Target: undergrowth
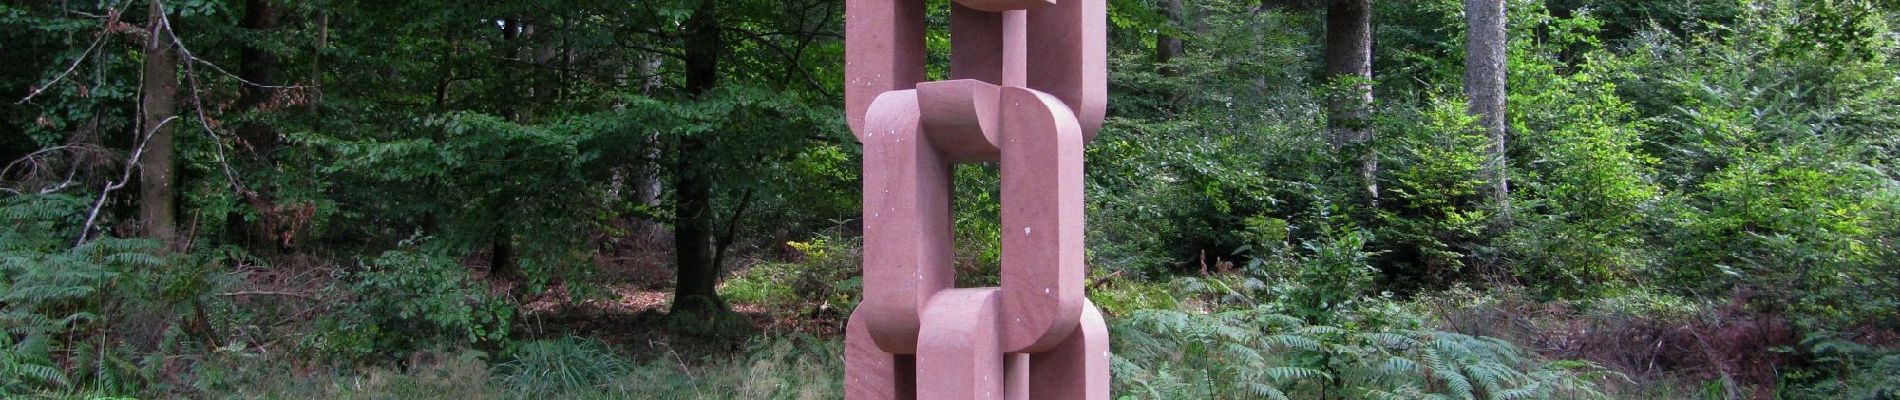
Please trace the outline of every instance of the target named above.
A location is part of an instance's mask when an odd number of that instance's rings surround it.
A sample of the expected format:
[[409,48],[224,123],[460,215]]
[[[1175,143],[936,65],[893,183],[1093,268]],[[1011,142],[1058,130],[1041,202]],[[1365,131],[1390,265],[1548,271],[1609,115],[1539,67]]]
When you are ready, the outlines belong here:
[[1504,340],[1417,328],[1373,327],[1365,321],[1350,321],[1337,326],[1314,324],[1262,307],[1208,314],[1160,310],[1145,310],[1117,323],[1114,337],[1118,345],[1114,366],[1118,391],[1125,396],[1159,399],[1256,398],[1273,399],[1457,399],[1608,398],[1593,387],[1593,381],[1617,376],[1585,361],[1542,361]]

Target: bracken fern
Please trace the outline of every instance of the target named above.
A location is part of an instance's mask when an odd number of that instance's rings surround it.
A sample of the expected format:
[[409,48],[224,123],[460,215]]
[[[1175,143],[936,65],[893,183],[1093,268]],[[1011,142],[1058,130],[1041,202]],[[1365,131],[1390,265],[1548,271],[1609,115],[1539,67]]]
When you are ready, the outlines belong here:
[[1542,363],[1522,354],[1516,347],[1499,339],[1428,330],[1345,327],[1307,324],[1300,319],[1261,308],[1202,315],[1163,310],[1145,310],[1117,323],[1115,337],[1118,343],[1114,373],[1121,392],[1146,398],[1379,399],[1487,399],[1603,398],[1590,382],[1611,375],[1587,363],[1571,362]]

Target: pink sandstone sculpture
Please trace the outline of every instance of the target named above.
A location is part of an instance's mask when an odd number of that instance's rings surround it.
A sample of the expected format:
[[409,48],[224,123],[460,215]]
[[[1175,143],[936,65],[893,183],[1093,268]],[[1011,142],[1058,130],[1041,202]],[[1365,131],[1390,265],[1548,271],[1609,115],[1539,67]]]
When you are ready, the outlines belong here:
[[[1108,399],[1108,333],[1100,312],[1084,297],[1083,200],[1083,147],[1100,127],[1106,102],[1106,0],[952,0],[950,80],[925,82],[925,0],[846,0],[846,106],[849,125],[864,147],[864,299],[847,322],[846,399]],[[952,267],[951,174],[956,163],[1000,161],[1002,193],[1002,272],[1000,288],[954,288]]]

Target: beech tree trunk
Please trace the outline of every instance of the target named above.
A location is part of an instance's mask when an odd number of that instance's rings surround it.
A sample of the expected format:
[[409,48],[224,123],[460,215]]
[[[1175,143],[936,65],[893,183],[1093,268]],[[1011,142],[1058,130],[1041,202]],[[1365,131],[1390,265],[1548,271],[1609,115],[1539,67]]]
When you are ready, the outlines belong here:
[[[246,81],[262,85],[278,85],[280,71],[279,60],[275,55],[255,44],[247,44],[240,50],[239,76]],[[245,15],[239,25],[254,35],[264,34],[277,28],[279,16],[272,0],[248,0]],[[276,148],[277,136],[275,129],[268,124],[252,122],[238,127],[238,135],[257,156],[259,161],[268,161],[270,153]],[[238,107],[245,111],[254,113],[267,110],[276,93],[275,89],[247,84],[240,84]]]
[[174,131],[179,121],[167,121],[177,117],[176,98],[179,82],[177,74],[179,55],[175,48],[171,30],[164,22],[164,7],[161,1],[152,0],[149,7],[151,21],[148,40],[144,49],[146,56],[143,72],[140,127],[150,136],[138,161],[140,169],[140,217],[146,237],[160,241],[166,249],[176,250],[180,243],[177,236],[174,207],[175,165]]
[[[664,186],[663,182],[661,138],[658,131],[652,131],[644,139],[639,164],[633,172],[633,185],[634,198],[639,204],[649,207],[659,207],[661,203]],[[659,55],[640,59],[636,70],[643,79],[640,88],[642,94],[652,96],[664,84],[659,74],[663,60]],[[635,222],[635,234],[642,239],[655,238],[664,230],[660,221],[643,219]]]
[[[1327,102],[1329,143],[1337,151],[1352,145],[1367,144],[1374,136],[1369,117],[1373,100],[1371,52],[1372,47],[1371,0],[1333,0],[1327,5],[1324,45],[1324,56],[1327,80],[1336,82],[1349,80],[1355,82]],[[1359,172],[1371,199],[1378,199],[1378,190],[1376,181],[1377,155],[1369,149],[1362,149]]]
[[[701,138],[681,138],[675,163],[676,170],[674,235],[676,263],[676,285],[674,299],[669,312],[674,315],[691,315],[725,311],[726,306],[716,293],[716,286],[720,267],[715,261],[711,171],[700,163],[706,144]],[[690,95],[703,96],[716,85],[718,62],[723,45],[716,13],[716,0],[701,0],[696,10],[686,23],[685,54],[686,73],[685,88]]]
[[[238,76],[244,81],[239,83],[238,110],[258,116],[274,107],[275,89],[258,85],[279,86],[280,63],[276,56],[255,43],[246,43],[240,51]],[[245,243],[247,248],[260,252],[275,252],[283,241],[273,230],[268,213],[268,187],[252,186],[252,204],[264,218],[246,222],[235,210],[227,219],[227,230]],[[268,170],[274,167],[272,156],[278,145],[277,131],[271,124],[253,121],[242,124],[235,130],[241,143],[237,158],[246,162],[239,170]],[[262,36],[278,27],[279,14],[272,0],[247,0],[245,14],[239,25],[255,36]]]
[[311,60],[311,71],[308,104],[312,130],[316,132],[322,132],[323,128],[321,111],[323,71],[322,60],[323,53],[327,50],[329,26],[329,13],[318,11],[316,18],[316,25],[317,33]]
[[[1157,34],[1155,59],[1156,63],[1166,63],[1184,53],[1184,45],[1182,39],[1165,33]],[[1169,25],[1178,29],[1182,27],[1182,0],[1163,0],[1162,14],[1167,20]]]
[[1477,117],[1491,140],[1485,167],[1490,183],[1490,190],[1493,202],[1503,216],[1509,205],[1509,183],[1506,154],[1508,127],[1506,111],[1507,103],[1507,41],[1505,0],[1464,0],[1467,25],[1466,58],[1463,86],[1468,98],[1468,113]]
[[[488,278],[498,280],[514,280],[521,277],[510,224],[514,218],[510,213],[514,206],[505,197],[497,207],[498,220],[496,230],[490,246],[490,269]],[[503,36],[507,44],[500,49],[503,59],[517,59],[520,55],[521,39],[532,34],[532,25],[510,18],[503,21]],[[504,114],[511,121],[519,123],[527,118],[514,101],[504,105]],[[521,86],[519,81],[513,81],[511,86],[505,89],[517,97],[531,98],[532,92],[527,96],[521,96],[519,92],[532,90]],[[504,152],[503,159],[511,159],[514,155]]]

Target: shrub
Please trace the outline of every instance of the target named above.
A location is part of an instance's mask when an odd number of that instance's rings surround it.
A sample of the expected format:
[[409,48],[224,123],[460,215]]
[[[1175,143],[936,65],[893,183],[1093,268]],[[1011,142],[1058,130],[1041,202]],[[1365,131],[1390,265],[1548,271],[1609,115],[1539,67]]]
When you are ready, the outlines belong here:
[[1376,230],[1379,241],[1369,244],[1384,252],[1378,261],[1391,288],[1409,292],[1431,286],[1444,285],[1463,277],[1468,259],[1486,243],[1484,228],[1490,223],[1495,207],[1488,205],[1484,167],[1489,140],[1477,126],[1475,117],[1467,116],[1463,102],[1438,98],[1417,114],[1398,118],[1383,118],[1380,131],[1392,151],[1382,152],[1381,196],[1377,214]]
[[1322,238],[1307,241],[1303,246],[1309,254],[1302,257],[1298,270],[1293,272],[1291,277],[1293,285],[1280,301],[1297,315],[1309,321],[1332,322],[1342,311],[1351,309],[1354,303],[1370,292],[1376,271],[1368,262],[1375,254],[1364,249],[1371,238],[1365,231],[1328,228]]
[[797,262],[760,262],[727,279],[720,288],[720,295],[730,301],[760,305],[772,310],[808,313],[822,308],[837,311],[839,315],[849,315],[856,305],[860,296],[861,278],[857,276],[861,265],[859,238],[841,239],[821,236],[805,242],[789,242],[790,246],[804,258]]
[[1619,96],[1616,78],[1627,75],[1633,64],[1604,49],[1596,39],[1600,22],[1585,12],[1570,18],[1555,18],[1542,6],[1513,7],[1510,59],[1509,111],[1515,151],[1511,156],[1514,228],[1498,241],[1503,255],[1526,285],[1545,296],[1586,297],[1624,286],[1652,263],[1648,248],[1638,228],[1646,206],[1658,198],[1662,189],[1652,182],[1653,155],[1643,151],[1645,122],[1633,104]]
[[469,346],[497,347],[508,338],[514,309],[503,294],[497,294],[470,277],[466,268],[446,257],[410,249],[389,251],[345,277],[341,305],[319,323],[322,333],[311,338],[308,345],[341,359],[380,362],[394,361],[414,351]]
[[1757,305],[1775,312],[1785,308],[1806,329],[1893,320],[1893,296],[1866,296],[1894,283],[1888,247],[1894,242],[1890,215],[1900,212],[1892,148],[1900,121],[1900,83],[1894,82],[1891,57],[1897,44],[1888,32],[1886,10],[1864,1],[1767,1],[1743,9],[1731,33],[1695,35],[1684,38],[1661,34],[1645,35],[1642,50],[1628,56],[1638,68],[1621,87],[1654,124],[1646,150],[1675,160],[1659,169],[1659,180],[1677,190],[1655,209],[1655,241],[1666,246],[1661,267],[1649,272],[1663,286],[1718,294],[1739,286],[1760,292]]

